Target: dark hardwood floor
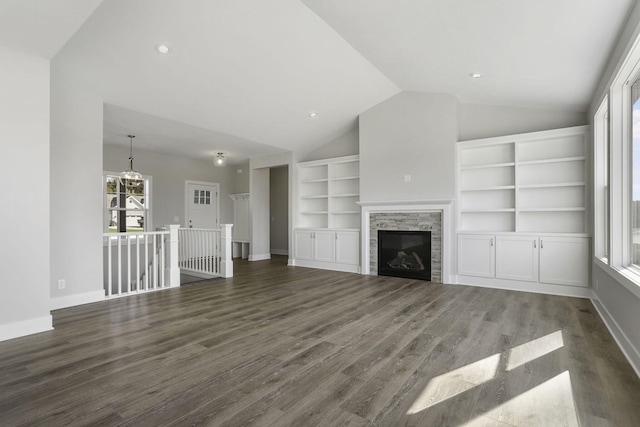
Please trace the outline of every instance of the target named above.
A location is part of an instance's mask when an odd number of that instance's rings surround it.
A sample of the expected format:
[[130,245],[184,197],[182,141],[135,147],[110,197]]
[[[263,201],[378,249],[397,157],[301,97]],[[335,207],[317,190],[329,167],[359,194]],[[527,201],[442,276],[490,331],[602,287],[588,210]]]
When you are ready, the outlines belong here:
[[269,261],[250,262],[235,260],[235,278],[202,282],[179,288],[54,311],[55,330],[0,343],[0,426],[52,426],[99,425],[332,426],[460,426],[640,426],[640,382],[588,300],[334,272],[287,266],[283,256]]

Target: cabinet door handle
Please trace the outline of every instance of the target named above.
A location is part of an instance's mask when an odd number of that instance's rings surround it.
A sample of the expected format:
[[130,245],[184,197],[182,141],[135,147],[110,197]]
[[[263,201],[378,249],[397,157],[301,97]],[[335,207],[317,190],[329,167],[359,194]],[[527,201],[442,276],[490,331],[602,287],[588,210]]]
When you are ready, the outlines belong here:
[[338,240],[338,235],[339,234],[335,233],[335,239]]
[[540,240],[540,249],[543,249],[543,240]]
[[537,247],[536,244],[536,240],[534,240],[533,243],[533,247],[536,248]]
[[494,240],[492,237],[490,240],[490,246],[493,247],[494,245]]

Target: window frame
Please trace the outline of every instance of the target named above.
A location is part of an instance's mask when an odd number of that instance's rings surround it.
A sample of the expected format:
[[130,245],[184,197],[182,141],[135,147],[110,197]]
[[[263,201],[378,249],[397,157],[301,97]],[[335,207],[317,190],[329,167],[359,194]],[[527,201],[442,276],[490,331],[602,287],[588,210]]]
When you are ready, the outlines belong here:
[[610,215],[609,192],[610,182],[609,173],[610,169],[609,165],[610,159],[610,141],[609,134],[610,130],[609,115],[609,97],[606,95],[594,115],[594,220],[595,231],[594,236],[594,256],[605,264],[609,264],[610,242]]
[[[608,203],[609,225],[608,223],[609,249],[606,261],[594,255],[594,262],[604,268],[606,272],[616,279],[631,292],[640,298],[640,267],[631,263],[632,226],[631,219],[632,181],[632,123],[631,86],[640,76],[640,37],[637,38],[629,49],[617,72],[610,81],[608,92],[602,99],[609,98],[609,147],[608,172],[609,182]],[[595,142],[597,138],[594,125],[594,165],[603,160],[601,154],[596,148]],[[597,113],[592,116],[595,124],[597,119]],[[595,228],[599,225],[594,220]],[[595,202],[593,207],[597,209]]]
[[[143,193],[145,209],[144,210],[144,225],[142,231],[128,232],[127,233],[132,234],[151,231],[153,222],[152,221],[152,177],[148,175],[142,175],[144,182],[144,193]],[[107,179],[110,177],[119,177],[119,172],[103,171],[102,187],[103,197],[103,233],[109,233],[109,227],[112,210],[107,206]],[[111,233],[112,235],[119,232]]]

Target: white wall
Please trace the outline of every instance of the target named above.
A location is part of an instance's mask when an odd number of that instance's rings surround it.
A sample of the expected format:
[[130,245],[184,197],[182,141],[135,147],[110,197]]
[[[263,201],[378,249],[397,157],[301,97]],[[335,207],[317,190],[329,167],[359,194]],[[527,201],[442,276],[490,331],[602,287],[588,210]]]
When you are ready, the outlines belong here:
[[271,168],[269,182],[270,187],[269,191],[270,199],[269,203],[270,209],[270,253],[284,255],[288,255],[288,210],[289,203],[288,199],[289,195],[288,188],[288,166],[280,167]]
[[529,132],[541,131],[589,124],[587,112],[573,112],[514,107],[470,104],[460,104],[459,140],[461,141],[491,137],[510,135]]
[[[629,281],[614,269],[594,260],[592,274],[595,302],[607,325],[627,356],[634,366],[636,373],[640,374],[640,310],[640,291],[638,285]],[[622,65],[622,62],[630,50],[633,43],[640,34],[640,4],[636,3],[625,26],[622,30],[621,36],[595,94],[590,108],[589,119],[592,120],[595,112],[604,98],[612,82]],[[613,140],[611,144],[619,144],[621,141]],[[626,286],[637,291],[631,293]]]
[[[233,223],[233,202],[229,195],[234,193],[234,181],[237,177],[236,168],[232,166],[218,168],[213,166],[211,161],[195,159],[149,151],[140,149],[136,145],[144,144],[144,135],[134,139],[133,153],[135,169],[144,175],[152,175],[152,224],[153,228],[169,224],[178,223],[184,226],[185,206],[185,180],[220,183],[220,223]],[[104,145],[103,152],[104,158],[102,167],[104,171],[118,172],[128,168],[129,147]],[[178,216],[178,221],[173,220]]]
[[228,166],[236,172],[233,179],[233,194],[244,193],[248,193],[250,190],[250,165],[248,161],[245,163],[240,165]]
[[[360,115],[360,200],[365,202],[440,199],[453,199],[455,195],[455,144],[457,140],[458,120],[458,103],[454,95],[402,92]],[[404,175],[411,175],[411,182],[404,182]]]
[[359,129],[357,128],[307,153],[301,155],[298,161],[306,161],[321,160],[330,158],[347,156],[351,155],[355,155],[359,153]]
[[7,49],[0,46],[0,153],[0,179],[3,184],[3,198],[5,205],[0,214],[2,225],[3,243],[0,250],[0,340],[42,331],[52,327],[49,305],[50,236],[49,211],[50,116],[49,111],[50,93],[49,61]]
[[[102,207],[103,203],[102,186],[102,154],[103,108],[102,100],[90,91],[76,85],[73,79],[69,79],[58,68],[52,60],[51,117],[51,260],[50,291],[53,309],[104,299],[102,276]],[[57,282],[61,279],[65,280],[66,288],[58,289]]]

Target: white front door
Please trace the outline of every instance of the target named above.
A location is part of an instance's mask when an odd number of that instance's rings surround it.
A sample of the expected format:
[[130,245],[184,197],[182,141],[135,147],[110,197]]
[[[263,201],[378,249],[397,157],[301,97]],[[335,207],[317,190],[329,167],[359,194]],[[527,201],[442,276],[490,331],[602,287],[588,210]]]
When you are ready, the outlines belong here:
[[209,183],[190,181],[186,181],[186,217],[185,226],[189,228],[208,229],[215,229],[219,228],[219,184],[215,183]]

